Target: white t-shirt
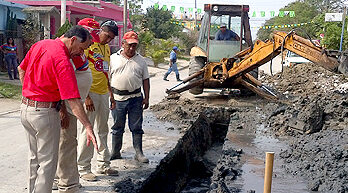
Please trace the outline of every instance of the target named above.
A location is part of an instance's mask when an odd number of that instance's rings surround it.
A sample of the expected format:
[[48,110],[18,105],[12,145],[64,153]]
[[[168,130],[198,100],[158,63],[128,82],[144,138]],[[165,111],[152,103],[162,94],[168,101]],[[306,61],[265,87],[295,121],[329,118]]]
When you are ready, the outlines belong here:
[[[144,80],[149,78],[148,68],[145,60],[142,56],[137,53],[131,58],[129,59],[120,54],[122,50],[121,50],[116,53],[112,54],[110,58],[110,83],[113,88],[120,90],[126,90],[130,92],[142,87],[143,83],[143,79]],[[126,95],[120,95],[114,94],[115,100],[122,101],[126,100],[130,98],[141,96],[141,92],[136,94]]]

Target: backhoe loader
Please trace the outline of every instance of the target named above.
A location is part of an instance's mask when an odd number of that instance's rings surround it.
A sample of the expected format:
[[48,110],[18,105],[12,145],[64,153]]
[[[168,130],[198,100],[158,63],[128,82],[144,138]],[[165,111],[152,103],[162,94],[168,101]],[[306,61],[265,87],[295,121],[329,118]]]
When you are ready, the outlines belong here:
[[[257,76],[252,76],[252,71],[262,65],[271,60],[285,50],[288,50],[313,62],[328,70],[339,73],[342,73],[348,77],[348,51],[342,52],[335,50],[327,50],[324,48],[316,46],[311,40],[303,38],[295,33],[295,30],[288,33],[284,32],[275,32],[271,35],[271,39],[265,42],[258,40],[252,45],[230,57],[223,57],[218,61],[210,60],[209,53],[214,51],[211,46],[206,53],[201,47],[196,47],[191,50],[191,54],[194,62],[199,63],[200,68],[190,68],[190,76],[181,83],[166,91],[167,95],[177,95],[182,92],[188,90],[193,94],[199,94],[203,92],[203,88],[246,88],[259,95],[265,98],[273,100],[277,100],[277,96],[269,89],[257,80]],[[249,36],[243,35],[240,41],[242,49],[242,40],[250,45]],[[212,10],[220,10],[217,8],[213,8],[219,5],[211,5]],[[244,24],[250,22],[244,21],[241,26],[245,29]],[[245,10],[245,6],[241,6],[241,10]],[[224,52],[233,52],[233,50],[226,50]],[[211,40],[208,38],[207,45]],[[210,37],[209,32],[207,37]]]

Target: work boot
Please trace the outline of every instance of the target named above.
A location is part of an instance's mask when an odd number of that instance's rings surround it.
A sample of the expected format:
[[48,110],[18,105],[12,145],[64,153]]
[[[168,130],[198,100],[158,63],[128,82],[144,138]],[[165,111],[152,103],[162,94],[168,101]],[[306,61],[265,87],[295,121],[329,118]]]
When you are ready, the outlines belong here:
[[93,173],[89,172],[91,173],[84,174],[80,176],[80,178],[86,181],[92,182],[93,181],[97,181],[97,178]]
[[177,81],[182,81],[180,78],[179,74],[177,74],[176,77]]
[[167,73],[165,73],[163,80],[168,81],[169,81],[167,78],[169,74]]
[[133,146],[135,150],[136,154],[134,158],[138,161],[144,163],[148,163],[149,161],[144,155],[142,149],[142,134],[133,134]]
[[110,168],[104,168],[102,169],[97,169],[96,172],[98,174],[103,174],[109,176],[118,176],[118,174],[119,174],[117,170]]
[[122,147],[123,138],[123,134],[112,134],[112,149],[111,156],[110,160],[121,159],[122,159],[120,152],[120,151]]

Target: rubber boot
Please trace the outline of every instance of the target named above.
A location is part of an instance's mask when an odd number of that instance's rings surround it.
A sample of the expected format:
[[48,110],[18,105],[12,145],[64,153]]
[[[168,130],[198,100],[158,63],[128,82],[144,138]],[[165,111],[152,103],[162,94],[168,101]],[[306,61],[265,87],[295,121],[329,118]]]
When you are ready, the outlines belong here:
[[120,151],[122,147],[123,138],[123,134],[117,134],[119,135],[112,134],[112,151],[110,160],[121,159],[122,159]]
[[180,78],[179,74],[177,74],[176,77],[177,81],[182,81]]
[[149,161],[144,155],[142,149],[142,134],[133,134],[133,146],[135,150],[136,154],[134,158],[138,161],[144,163],[148,163]]
[[165,73],[163,80],[168,81],[169,81],[167,78],[169,74],[167,73]]

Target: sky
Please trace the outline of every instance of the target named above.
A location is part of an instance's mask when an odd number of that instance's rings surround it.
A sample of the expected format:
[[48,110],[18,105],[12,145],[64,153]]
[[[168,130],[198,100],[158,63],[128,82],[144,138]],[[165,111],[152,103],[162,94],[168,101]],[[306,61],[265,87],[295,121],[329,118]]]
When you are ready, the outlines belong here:
[[[255,17],[250,17],[250,22],[253,40],[256,38],[257,28],[258,27],[262,26],[266,19],[270,19],[269,15],[270,11],[275,11],[276,15],[280,8],[282,8],[291,2],[295,2],[297,0],[196,0],[197,8],[201,8],[203,13],[203,8],[204,4],[232,4],[241,5],[239,4],[249,5],[249,13],[253,13],[255,11],[258,15]],[[142,8],[144,11],[148,7],[152,6],[156,3],[158,3],[160,8],[165,5],[170,9],[171,6],[175,6],[179,14],[179,7],[184,7],[185,9],[190,8],[195,8],[195,0],[160,0],[162,1],[154,0],[143,0],[143,4]],[[261,11],[265,11],[266,17],[259,16]]]

